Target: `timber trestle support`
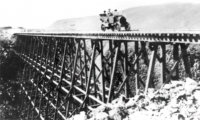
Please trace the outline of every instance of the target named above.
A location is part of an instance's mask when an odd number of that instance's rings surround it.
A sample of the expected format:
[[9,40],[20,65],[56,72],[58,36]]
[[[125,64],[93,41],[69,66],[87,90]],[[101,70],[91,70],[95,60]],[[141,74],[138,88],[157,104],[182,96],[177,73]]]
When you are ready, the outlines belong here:
[[[155,88],[156,85],[153,77],[155,73],[159,71],[159,82],[160,86],[174,79],[179,80],[179,62],[182,60],[185,67],[185,75],[191,77],[190,66],[187,52],[187,48],[191,43],[200,44],[200,38],[199,34],[193,33],[168,33],[146,32],[106,33],[70,33],[16,33],[15,36],[17,39],[15,53],[24,60],[25,64],[21,79],[21,87],[23,92],[22,101],[23,102],[22,107],[23,114],[21,116],[22,119],[33,120],[37,119],[48,120],[64,120],[76,113],[82,110],[92,110],[101,105],[105,105],[122,94],[127,98],[136,94],[141,90],[143,90],[145,95],[147,94],[149,88]],[[168,63],[167,52],[173,57],[173,66],[166,67]],[[173,49],[170,53],[167,49],[169,46]],[[141,71],[142,68],[146,68],[146,71]]]

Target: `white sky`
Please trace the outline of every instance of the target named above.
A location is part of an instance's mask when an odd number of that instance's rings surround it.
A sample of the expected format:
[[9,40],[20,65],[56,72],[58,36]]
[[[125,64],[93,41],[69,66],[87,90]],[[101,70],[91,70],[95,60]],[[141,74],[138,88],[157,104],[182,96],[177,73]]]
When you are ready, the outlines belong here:
[[137,6],[150,5],[166,3],[181,2],[196,3],[200,3],[200,0],[0,0],[0,27],[5,26],[21,27],[30,28],[45,28],[49,26],[54,22],[58,20],[63,19],[78,17],[88,16],[93,15],[97,15],[110,8],[112,10],[116,9],[121,10],[132,7]]

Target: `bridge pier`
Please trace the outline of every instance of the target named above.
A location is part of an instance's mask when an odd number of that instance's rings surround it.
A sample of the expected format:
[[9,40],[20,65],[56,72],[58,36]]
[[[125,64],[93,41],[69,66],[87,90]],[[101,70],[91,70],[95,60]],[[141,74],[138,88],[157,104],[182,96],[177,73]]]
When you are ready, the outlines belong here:
[[160,50],[161,57],[160,61],[161,65],[161,78],[160,79],[161,85],[166,82],[166,73],[165,75],[166,69],[166,44],[161,44],[161,52]]
[[[173,47],[173,56],[174,62],[175,62],[179,60],[179,44],[174,44]],[[175,68],[173,79],[178,80],[179,79],[178,68],[178,64]]]
[[181,44],[181,51],[183,54],[182,58],[183,57],[184,68],[185,66],[186,77],[192,77],[190,70],[190,66],[188,58],[187,49],[188,45],[184,44]]
[[[149,88],[156,88],[155,79],[160,83],[160,87],[167,82],[171,82],[172,78],[177,80],[180,78],[179,73],[178,64],[182,58],[185,69],[185,72],[190,78],[191,76],[189,61],[187,55],[187,49],[188,45],[185,44],[185,34],[180,34],[178,39],[174,34],[163,33],[157,34],[159,33],[62,33],[20,33],[16,34],[18,47],[16,50],[16,54],[24,60],[26,64],[23,73],[21,87],[25,98],[23,98],[26,104],[23,108],[25,109],[25,113],[22,117],[25,119],[34,119],[39,118],[44,120],[49,119],[57,120],[58,119],[66,119],[81,110],[92,110],[100,105],[105,105],[123,93],[125,97],[130,97],[132,93],[139,94],[142,89],[146,95]],[[167,47],[172,44],[173,50],[171,53],[173,54],[174,65],[169,67],[166,59],[167,57]],[[135,53],[130,57],[129,50],[131,48]],[[154,78],[156,73],[158,78]],[[171,74],[175,74],[174,78]],[[199,41],[194,41],[199,44]],[[26,110],[25,106],[28,106]],[[147,42],[149,46],[146,45]],[[130,47],[132,45],[135,47]]]
[[[140,89],[140,84],[139,84],[139,63],[138,60],[136,61],[134,68],[135,69],[135,87],[136,87],[135,91],[137,95],[139,93],[139,89]],[[140,55],[139,55],[139,52],[138,52],[138,46],[139,44],[138,44],[138,41],[135,42],[135,58],[137,58],[138,57],[139,58]],[[126,87],[126,91],[128,91]],[[130,97],[128,95],[126,97]],[[126,48],[126,49],[128,49]],[[128,55],[127,55],[128,56]],[[126,83],[127,84],[127,83]],[[127,86],[128,86],[128,85]],[[130,87],[130,86],[129,86]]]

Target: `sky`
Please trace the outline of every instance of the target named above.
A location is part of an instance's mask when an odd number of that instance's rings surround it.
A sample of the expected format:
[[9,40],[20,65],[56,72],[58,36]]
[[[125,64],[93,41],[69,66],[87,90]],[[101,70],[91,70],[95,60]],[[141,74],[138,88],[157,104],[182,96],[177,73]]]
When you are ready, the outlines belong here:
[[97,15],[105,10],[112,9],[110,10],[118,9],[118,11],[133,7],[151,5],[179,2],[183,3],[189,3],[200,4],[200,0],[0,0],[0,27],[7,26],[17,27],[32,28],[39,28],[39,29],[48,27],[53,23],[58,20],[71,18],[75,18],[94,15]]

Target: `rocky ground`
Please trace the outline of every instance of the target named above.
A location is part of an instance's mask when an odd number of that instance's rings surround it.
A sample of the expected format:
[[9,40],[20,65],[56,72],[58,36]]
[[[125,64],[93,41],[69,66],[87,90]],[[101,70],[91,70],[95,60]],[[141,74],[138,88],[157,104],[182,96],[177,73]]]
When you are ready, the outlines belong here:
[[87,112],[81,111],[80,114],[77,114],[71,117],[69,120],[200,120],[200,82],[196,82],[196,81],[190,78],[185,78],[184,80],[178,81],[171,81],[171,83],[163,85],[161,89],[157,90],[150,88],[146,96],[143,92],[141,92],[137,95],[133,97],[128,99],[123,96],[121,96],[110,103],[105,104],[107,105],[102,105],[98,107],[92,111]]

